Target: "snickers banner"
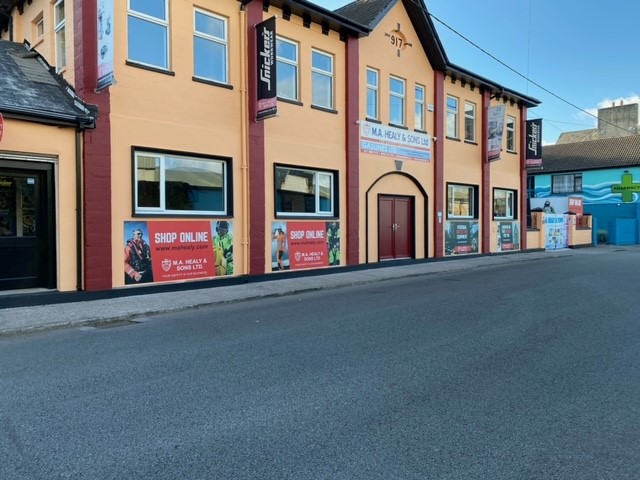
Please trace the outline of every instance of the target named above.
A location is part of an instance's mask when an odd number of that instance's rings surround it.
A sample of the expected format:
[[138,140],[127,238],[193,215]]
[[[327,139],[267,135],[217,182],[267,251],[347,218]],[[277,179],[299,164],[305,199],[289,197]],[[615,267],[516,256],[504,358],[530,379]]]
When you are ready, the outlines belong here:
[[542,119],[526,120],[526,156],[525,167],[537,167],[542,165]]
[[256,119],[259,120],[275,116],[277,112],[276,64],[276,17],[272,17],[256,25],[257,51],[257,110]]

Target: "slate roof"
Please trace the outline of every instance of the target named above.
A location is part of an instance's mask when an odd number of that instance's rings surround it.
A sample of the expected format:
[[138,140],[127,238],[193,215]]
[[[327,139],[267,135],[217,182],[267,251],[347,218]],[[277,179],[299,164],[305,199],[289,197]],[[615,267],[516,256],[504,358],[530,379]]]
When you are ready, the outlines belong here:
[[530,175],[563,172],[577,172],[587,170],[611,168],[620,168],[634,166],[640,166],[640,135],[633,135],[572,143],[549,145],[542,147],[542,168],[538,167],[527,170]]
[[75,125],[82,128],[93,128],[95,121],[95,112],[91,113],[92,109],[77,98],[70,85],[56,74],[53,70],[37,52],[31,50],[24,44],[6,41],[0,41],[0,113],[7,117],[20,118],[48,123]]

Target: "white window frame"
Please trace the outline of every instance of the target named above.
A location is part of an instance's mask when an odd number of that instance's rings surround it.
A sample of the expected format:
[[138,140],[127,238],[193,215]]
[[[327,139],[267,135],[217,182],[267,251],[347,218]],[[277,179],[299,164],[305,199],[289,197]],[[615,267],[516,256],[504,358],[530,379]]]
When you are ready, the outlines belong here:
[[[152,151],[136,150],[134,154],[134,208],[135,214],[158,215],[198,216],[207,215],[227,215],[229,210],[228,201],[228,182],[229,168],[228,161],[223,159],[207,157],[193,157],[186,155],[165,153]],[[166,203],[167,188],[166,175],[166,161],[174,159],[189,162],[203,162],[221,165],[223,181],[222,192],[223,209],[219,210],[203,210],[171,209],[167,208]],[[152,158],[158,162],[159,176],[157,180],[159,184],[159,206],[140,206],[139,197],[139,157]]]
[[425,104],[426,87],[417,83],[415,86],[415,130],[426,131]]
[[[194,75],[195,77],[219,83],[228,84],[229,82],[229,65],[228,24],[228,19],[222,16],[198,8],[194,8],[194,22],[193,26],[194,30]],[[224,50],[224,65],[223,78],[221,79],[213,78],[196,74],[196,64],[197,60],[195,52],[195,45],[197,37],[198,38],[205,41],[223,46]],[[223,22],[224,28],[224,37],[219,37],[203,32],[197,30],[197,18],[198,14]]]
[[465,141],[472,142],[476,142],[476,104],[472,102],[465,101]]
[[[54,4],[53,10],[54,12],[54,33],[55,39],[56,71],[59,72],[65,68],[67,64],[66,59],[66,16],[64,0],[57,0]],[[59,17],[58,12],[62,11],[62,18]]]
[[[516,193],[514,190],[495,188],[494,191],[494,202],[493,200],[494,209],[493,213],[494,219],[505,220],[512,220],[516,218],[515,204]],[[498,212],[496,208],[500,200],[504,200],[505,210],[504,212]]]
[[[406,124],[406,81],[402,78],[391,75],[389,81],[389,123],[393,125],[404,127]],[[400,106],[401,110],[400,115],[401,117],[400,122],[394,121],[394,102],[400,100]],[[397,82],[397,85],[401,86],[401,91],[395,90],[394,87],[394,82]]]
[[512,116],[506,115],[506,148],[508,152],[516,152],[516,118]]
[[[313,169],[305,167],[300,167],[281,165],[275,165],[275,189],[274,189],[276,209],[276,215],[279,217],[336,217],[336,194],[335,181],[337,173],[332,171]],[[313,178],[312,185],[303,185],[311,189],[313,186],[313,192],[309,191],[305,192],[301,191],[298,193],[315,196],[315,212],[297,211],[287,211],[280,208],[280,202],[278,197],[281,185],[277,185],[280,178],[284,184],[288,175],[288,171],[304,173]],[[329,208],[323,210],[321,199],[321,191],[322,183],[321,178],[328,184],[330,197]]]
[[[448,218],[459,219],[471,219],[476,218],[475,213],[475,187],[471,185],[453,184],[447,184],[447,214]],[[464,214],[460,212],[460,208],[455,208],[459,205],[463,205],[465,198],[468,198],[468,213]],[[459,198],[463,200],[458,201]]]
[[[374,120],[379,120],[379,79],[380,75],[378,70],[367,67],[366,85],[367,95],[366,118]],[[375,84],[369,82],[369,76],[370,72],[375,78]],[[371,105],[370,100],[374,100]]]
[[[148,63],[138,59],[131,58],[129,51],[129,44],[131,32],[129,30],[127,34],[128,50],[128,60],[135,63],[165,70],[169,70],[170,66],[170,57],[169,59],[170,45],[169,18],[169,0],[164,0],[164,18],[155,17],[135,10],[131,8],[131,0],[128,0],[128,4],[127,19],[133,18],[157,25],[165,29],[166,50],[162,53],[164,54],[163,64],[159,65]],[[129,22],[128,25],[128,30],[130,27]]]
[[[312,105],[328,109],[334,109],[334,55],[316,49],[312,49]],[[328,79],[330,86],[328,102],[326,104],[316,101],[316,89],[318,86],[316,80],[321,78],[327,80]],[[316,67],[313,60],[315,55],[322,57],[324,57],[329,60],[330,70],[326,70]]]
[[43,38],[44,34],[44,18],[43,13],[40,13],[34,20],[33,24],[34,26],[34,36],[36,40],[39,40]]
[[455,139],[459,138],[459,127],[458,123],[459,105],[459,99],[456,97],[447,94],[447,110],[446,133],[447,137],[453,138]]
[[551,179],[552,183],[552,194],[559,194],[582,193],[582,173],[571,173],[569,174],[554,174]]
[[279,63],[293,67],[295,74],[295,82],[294,86],[295,90],[295,94],[291,96],[284,95],[280,88],[281,84],[281,80],[278,75],[277,96],[280,98],[293,101],[299,101],[300,92],[299,83],[299,45],[297,42],[277,36],[276,39],[276,44],[279,42],[283,42],[295,47],[295,59],[291,59],[277,55],[278,50],[276,47],[276,68]]

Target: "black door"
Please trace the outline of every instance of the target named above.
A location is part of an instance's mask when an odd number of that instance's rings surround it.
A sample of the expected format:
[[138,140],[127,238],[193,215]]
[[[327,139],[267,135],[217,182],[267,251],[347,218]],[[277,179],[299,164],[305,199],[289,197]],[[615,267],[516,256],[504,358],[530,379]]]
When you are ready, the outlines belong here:
[[53,165],[44,163],[40,164],[29,163],[27,168],[22,168],[22,162],[0,162],[0,290],[35,288],[55,288],[55,237],[53,215],[54,209],[53,180]]

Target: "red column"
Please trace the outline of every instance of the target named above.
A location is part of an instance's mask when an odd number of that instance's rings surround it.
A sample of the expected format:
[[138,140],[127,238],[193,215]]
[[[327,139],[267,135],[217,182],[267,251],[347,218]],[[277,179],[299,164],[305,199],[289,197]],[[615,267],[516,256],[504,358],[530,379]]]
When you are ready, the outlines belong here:
[[526,144],[527,140],[526,135],[527,107],[521,104],[520,109],[521,114],[520,139],[520,157],[521,171],[520,204],[520,245],[521,251],[525,251],[527,248],[527,198],[528,193],[527,189],[528,185],[527,181],[526,158],[527,147]]
[[[444,257],[444,223],[446,216],[444,173],[444,150],[446,135],[445,119],[446,115],[446,107],[444,81],[445,77],[444,72],[436,71],[434,77],[434,88],[435,116],[434,137],[438,139],[433,143],[434,153],[434,188],[435,192],[434,207],[434,216],[433,223],[435,226],[435,257]],[[441,223],[438,217],[438,212],[442,212]]]
[[346,180],[347,194],[347,227],[346,231],[347,247],[347,255],[346,264],[351,265],[359,264],[359,229],[360,225],[359,216],[360,195],[359,176],[359,127],[358,123],[359,117],[359,90],[360,86],[359,71],[359,44],[358,39],[350,37],[346,43],[346,71],[347,93],[346,102],[347,106],[346,145],[347,176]]
[[488,137],[488,120],[490,104],[490,91],[484,89],[483,96],[481,139],[482,177],[481,199],[482,253],[490,253],[491,243],[491,199],[492,195],[491,188],[491,174],[490,163],[488,159],[488,150],[486,140]]

